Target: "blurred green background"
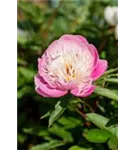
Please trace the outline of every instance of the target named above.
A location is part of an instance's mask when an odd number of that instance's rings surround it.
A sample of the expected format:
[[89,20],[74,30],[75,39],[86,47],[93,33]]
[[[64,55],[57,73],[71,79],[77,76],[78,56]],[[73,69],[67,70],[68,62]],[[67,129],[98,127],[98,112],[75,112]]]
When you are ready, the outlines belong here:
[[[84,99],[88,106],[84,106],[81,102],[77,104],[80,112],[76,112],[76,106],[73,105],[68,107],[61,117],[54,123],[52,127],[48,129],[48,122],[49,112],[47,115],[46,113],[51,110],[54,109],[54,106],[59,99],[45,98],[42,97],[35,92],[34,77],[37,73],[37,60],[43,53],[50,43],[64,34],[77,34],[82,35],[87,38],[88,41],[96,46],[102,59],[106,59],[109,65],[109,69],[117,68],[118,64],[118,43],[114,36],[114,27],[110,27],[106,22],[104,18],[104,10],[107,5],[117,6],[117,1],[113,0],[56,0],[28,1],[23,0],[18,1],[17,34],[18,57],[17,55],[18,73],[18,87],[17,91],[18,103],[18,150],[25,150],[29,149],[34,150],[102,150],[117,150],[117,140],[114,136],[109,143],[109,145],[105,135],[101,140],[93,141],[86,137],[85,133],[90,129],[100,128],[83,118],[81,112],[88,113],[91,112],[95,112],[110,119],[112,124],[116,126],[117,124],[117,113],[118,103],[113,96],[108,96],[103,90],[103,93],[97,91],[85,99]],[[97,84],[110,90],[106,92],[114,91],[115,95],[117,93],[117,71],[114,70],[105,78],[97,82]],[[65,101],[71,97],[71,94],[60,98],[61,100]],[[41,119],[41,118],[45,113],[47,117]],[[102,133],[106,135],[108,133]]]

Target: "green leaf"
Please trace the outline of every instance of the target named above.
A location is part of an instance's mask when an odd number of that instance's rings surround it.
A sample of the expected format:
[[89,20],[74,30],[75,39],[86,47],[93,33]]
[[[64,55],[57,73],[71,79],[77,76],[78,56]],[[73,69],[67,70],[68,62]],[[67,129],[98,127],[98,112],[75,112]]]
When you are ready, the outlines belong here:
[[118,148],[118,140],[115,136],[111,138],[108,142],[108,147],[112,150],[117,150]]
[[31,71],[29,67],[29,69],[25,67],[18,67],[18,73],[22,75],[25,79],[25,80],[30,81],[32,81],[34,77],[35,73],[36,74],[32,69]]
[[42,47],[37,45],[30,45],[29,49],[34,51],[38,51],[42,50]]
[[113,73],[119,70],[117,69],[119,68],[114,68],[116,69],[111,69],[106,71],[104,74],[104,75]]
[[108,139],[112,137],[112,135],[109,131],[105,130],[97,129],[92,129],[90,130],[86,133],[84,133],[84,137],[90,142],[97,143],[105,143]]
[[24,143],[27,138],[28,137],[24,134],[19,134],[18,132],[17,138],[18,142],[22,144],[23,143]]
[[73,138],[71,132],[66,130],[65,128],[60,126],[61,125],[54,124],[49,130],[49,132],[56,135],[64,140],[64,141],[73,142],[74,139]]
[[17,98],[19,99],[23,97],[25,95],[32,93],[33,89],[32,87],[28,86],[22,88],[18,90],[17,91]]
[[39,118],[41,119],[45,118],[49,116],[50,116],[51,112],[52,111],[48,111],[48,112],[44,114],[44,115]]
[[90,113],[86,114],[88,122],[89,121],[90,121],[97,126],[102,129],[107,130],[117,137],[118,127],[114,126],[113,125],[108,127],[107,124],[109,121],[109,119],[105,117],[95,113]]
[[17,64],[22,65],[26,65],[28,63],[26,61],[18,57],[17,60]]
[[105,117],[95,113],[89,113],[87,114],[86,115],[88,120],[90,121],[97,126],[102,129],[106,129],[107,128],[106,125],[108,122],[110,120]]
[[109,89],[100,87],[98,86],[96,86],[96,88],[94,92],[99,95],[112,99],[116,101],[118,101],[118,93],[117,95],[116,91],[113,91]]
[[49,123],[48,127],[49,127],[62,115],[66,108],[67,107],[63,107],[59,104],[61,104],[61,100],[60,102],[59,100],[55,106],[55,110],[53,111],[52,112],[49,119]]
[[56,140],[52,140],[51,142],[37,145],[32,147],[30,150],[52,150],[54,148],[62,146],[65,144],[63,141]]
[[93,148],[86,148],[76,145],[75,145],[71,147],[67,150],[93,150]]
[[102,51],[100,55],[102,56],[99,56],[103,59],[106,59],[106,51]]
[[23,132],[24,132],[31,135],[35,135],[41,137],[49,136],[49,134],[46,128],[47,127],[37,126],[36,127],[24,128],[23,127]]
[[109,131],[118,138],[118,126],[114,127],[108,127],[107,130]]
[[[65,129],[69,129],[74,128],[79,125],[81,124],[81,120],[78,119],[74,117],[67,116],[65,117],[66,116],[62,117],[59,119],[58,118],[58,123],[64,126]],[[73,122],[74,122],[74,123],[73,124]]]
[[103,80],[107,82],[118,83],[118,79],[116,78],[110,78]]

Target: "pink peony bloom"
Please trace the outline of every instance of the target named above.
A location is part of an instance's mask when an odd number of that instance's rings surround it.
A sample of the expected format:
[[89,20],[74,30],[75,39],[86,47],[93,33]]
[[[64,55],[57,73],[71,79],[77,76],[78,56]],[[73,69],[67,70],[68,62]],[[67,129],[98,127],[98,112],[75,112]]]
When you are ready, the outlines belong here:
[[66,94],[67,94],[69,90],[73,95],[80,97],[85,97],[89,95],[95,90],[95,86],[91,84],[93,83],[92,82],[99,78],[102,74],[103,75],[107,68],[107,61],[105,60],[100,60],[98,54],[98,53],[94,45],[88,43],[88,41],[83,37],[79,35],[64,35],[59,39],[53,42],[47,49],[44,53],[41,58],[38,59],[38,73],[35,77],[35,82],[36,88],[35,88],[38,93],[44,97],[53,97],[55,98],[60,97]]

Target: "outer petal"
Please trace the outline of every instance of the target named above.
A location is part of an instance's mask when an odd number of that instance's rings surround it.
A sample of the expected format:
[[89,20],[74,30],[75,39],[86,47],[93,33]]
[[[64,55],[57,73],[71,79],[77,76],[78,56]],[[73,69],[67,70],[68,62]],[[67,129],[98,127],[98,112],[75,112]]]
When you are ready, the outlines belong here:
[[82,43],[89,44],[87,40],[86,41],[86,37],[85,39],[84,37],[80,35],[76,35],[75,37],[79,38],[79,39]]
[[99,78],[99,77],[103,75],[106,70],[108,66],[107,61],[105,60],[101,60],[99,59],[96,66],[95,67],[91,75],[91,79],[92,77],[94,81],[95,80]]
[[80,35],[76,35],[66,34],[64,35],[60,38],[60,40],[64,39],[65,40],[72,40],[76,41],[80,43],[81,42],[84,44],[89,44],[87,40],[85,40],[87,39]]
[[61,35],[60,40],[64,40],[62,39],[67,40],[75,40],[75,35],[70,34],[66,34],[62,36]]
[[79,93],[79,89],[77,89],[71,90],[71,93],[76,96],[81,97],[87,97],[88,96],[95,90],[96,86],[92,85],[86,90],[88,91],[80,92]]
[[91,53],[94,59],[94,64],[92,65],[96,65],[99,58],[98,52],[96,48],[93,44],[89,44],[88,46],[89,50]]
[[45,59],[41,58],[38,58],[38,67],[39,73],[41,76],[45,74],[44,71],[44,67],[43,67],[45,63]]
[[51,54],[54,54],[54,58],[55,56],[56,49],[58,49],[58,51],[57,51],[58,53],[60,49],[61,51],[61,43],[60,45],[59,40],[56,40],[52,42],[48,47],[45,52],[46,56],[51,59],[53,59]]
[[80,41],[84,44],[86,44],[88,48],[94,59],[94,66],[97,62],[97,61],[99,58],[98,52],[96,48],[93,44],[89,44],[87,40],[86,41],[86,37],[85,39],[84,37],[80,35],[76,35],[75,37],[79,38]]
[[57,83],[56,81],[56,84],[58,88],[59,89],[63,90],[74,89],[77,87],[77,83],[74,81],[70,81],[72,82],[67,83],[63,81],[59,81],[59,79]]
[[44,65],[46,64],[47,58],[44,54],[41,59],[40,57],[38,60],[38,73],[42,78],[44,81],[45,83],[46,81],[46,85],[47,83],[50,87],[55,88],[53,87],[57,87],[55,86],[49,81],[49,77],[48,76],[45,72],[44,69]]
[[54,97],[55,98],[60,97],[66,94],[67,94],[68,91],[64,91],[56,89],[54,89],[50,88],[48,84],[46,84],[40,75],[35,76],[35,80],[34,78],[35,82],[36,88],[35,88],[37,92],[41,95],[45,97]]
[[37,93],[44,97],[49,97],[51,96],[46,94],[40,89],[42,88],[36,87],[35,89]]
[[82,47],[83,47],[84,50],[88,49],[87,45],[89,44],[87,40],[82,36],[80,35],[76,35],[66,34],[62,36],[59,40],[63,41],[61,40],[69,41],[73,42],[73,41]]

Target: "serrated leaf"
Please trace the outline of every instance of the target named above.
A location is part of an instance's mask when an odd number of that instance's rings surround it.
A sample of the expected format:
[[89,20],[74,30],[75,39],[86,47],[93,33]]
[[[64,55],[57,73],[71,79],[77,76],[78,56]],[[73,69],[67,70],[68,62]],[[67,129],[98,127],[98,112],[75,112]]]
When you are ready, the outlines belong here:
[[63,141],[53,140],[51,142],[37,145],[32,147],[30,150],[52,150],[54,148],[62,146],[65,144]]
[[112,137],[112,135],[109,131],[105,130],[97,129],[93,129],[89,130],[86,134],[85,132],[84,136],[89,142],[98,143],[105,143],[108,139]]
[[96,86],[96,88],[94,92],[95,93],[102,96],[109,98],[113,100],[118,101],[118,94],[116,93],[117,92],[106,88],[101,88],[103,87]]
[[112,150],[117,150],[118,148],[118,139],[116,137],[112,137],[108,142],[108,147]]
[[59,104],[61,104],[61,100],[60,102],[59,100],[55,106],[55,110],[53,111],[52,112],[49,118],[49,123],[48,127],[49,127],[62,115],[66,108],[67,107],[63,107]]

